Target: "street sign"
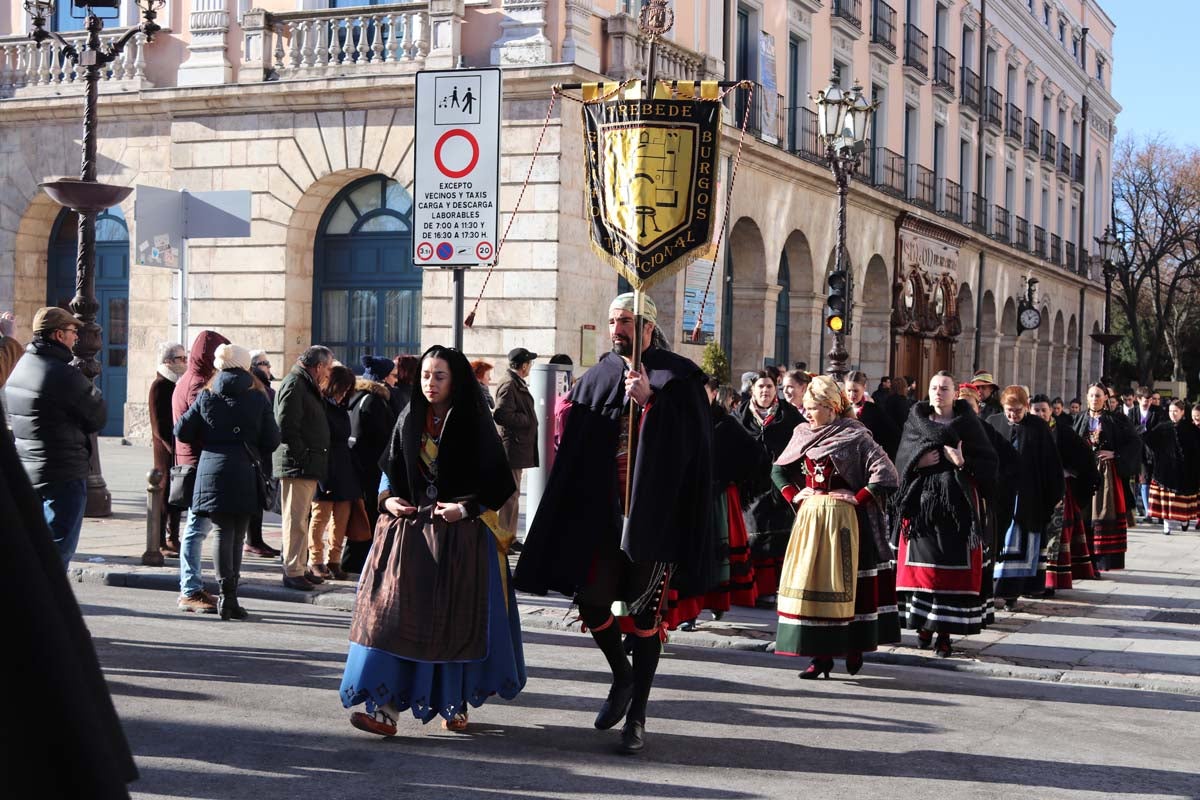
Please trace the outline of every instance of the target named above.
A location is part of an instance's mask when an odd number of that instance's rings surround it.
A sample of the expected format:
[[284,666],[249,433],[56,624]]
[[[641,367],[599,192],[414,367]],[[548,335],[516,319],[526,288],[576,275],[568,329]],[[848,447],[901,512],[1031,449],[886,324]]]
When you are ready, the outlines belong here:
[[499,193],[499,137],[501,93],[501,78],[499,69],[420,71],[416,77],[413,258],[416,265],[424,267],[467,267],[489,262],[496,254]]
[[135,261],[138,265],[181,269],[186,238],[242,238],[250,236],[251,192],[242,190],[234,191],[199,192],[176,191],[138,185],[135,196],[135,215],[137,243]]

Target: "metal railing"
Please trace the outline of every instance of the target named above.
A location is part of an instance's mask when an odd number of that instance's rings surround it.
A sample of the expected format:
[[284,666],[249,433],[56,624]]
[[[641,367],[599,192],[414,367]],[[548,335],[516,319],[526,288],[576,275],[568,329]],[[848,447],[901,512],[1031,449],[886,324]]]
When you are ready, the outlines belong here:
[[[52,37],[39,46],[25,34],[0,37],[0,97],[11,97],[17,90],[29,87],[77,87],[81,93],[85,88],[83,70],[64,56],[64,46]],[[140,31],[131,38],[120,56],[110,63],[100,76],[101,85],[112,82],[127,80],[145,80],[147,39]],[[129,31],[128,27],[105,30],[101,35],[102,46],[111,46]],[[62,33],[66,41],[81,49],[87,35],[85,31]]]
[[1042,147],[1041,158],[1046,161],[1053,163],[1055,162],[1057,152],[1056,147],[1057,142],[1054,134],[1047,130],[1043,130],[1042,135]]
[[1084,160],[1082,154],[1076,154],[1074,157],[1074,168],[1072,174],[1072,180],[1077,183],[1084,184]]
[[990,233],[989,216],[990,204],[985,196],[975,193],[970,193],[968,197],[970,201],[970,210],[968,224],[977,231],[984,234]]
[[1072,272],[1078,272],[1078,265],[1076,261],[1076,246],[1074,242],[1066,241],[1064,245],[1065,266]]
[[1007,112],[1006,117],[1005,133],[1008,138],[1021,142],[1024,134],[1023,115],[1021,110],[1014,103],[1008,103],[1006,107]]
[[891,6],[881,0],[874,0],[873,5],[871,39],[872,43],[879,44],[894,53],[897,49],[896,40],[896,12]]
[[936,199],[935,194],[936,184],[935,173],[931,170],[917,164],[910,165],[909,194],[910,201],[914,204],[932,211],[936,209]]
[[1024,145],[1026,149],[1031,151],[1036,154],[1040,151],[1040,145],[1041,129],[1039,123],[1030,117],[1027,117],[1025,127],[1026,132]]
[[740,91],[736,97],[734,125],[740,126],[749,102],[750,107],[746,125],[746,132],[759,138],[770,136],[781,146],[785,146],[787,133],[786,112],[783,95],[776,93],[772,95],[759,83],[754,83],[752,98],[748,100],[748,94]]
[[1033,245],[1032,252],[1042,258],[1046,258],[1046,230],[1040,226],[1035,226],[1034,230]]
[[1010,212],[1004,207],[996,204],[993,209],[992,237],[1004,243],[1010,243],[1012,230],[1011,219]]
[[789,109],[793,123],[789,133],[788,150],[794,154],[807,160],[822,164],[826,163],[826,152],[819,135],[817,116],[816,112],[806,107]]
[[862,29],[862,17],[861,0],[833,0],[832,9],[833,16],[845,19],[857,28]]
[[1015,234],[1013,242],[1014,246],[1020,249],[1029,250],[1029,227],[1028,220],[1018,216],[1014,218],[1014,231]]
[[923,75],[928,75],[929,69],[929,53],[928,36],[916,26],[910,23],[906,27],[904,64],[917,70]]
[[962,66],[961,70],[960,91],[962,105],[975,111],[980,112],[980,85],[979,76],[966,66]]
[[984,114],[985,122],[997,127],[1003,127],[1004,121],[1003,111],[1004,111],[1002,94],[998,90],[993,87],[987,87],[985,91]]
[[1091,272],[1090,269],[1091,262],[1089,252],[1086,248],[1079,248],[1079,258],[1077,266],[1078,267],[1077,271],[1079,275],[1086,277],[1090,277]]
[[963,219],[962,199],[961,188],[959,184],[949,179],[942,179],[939,196],[939,204],[936,213],[959,222]]
[[934,71],[933,82],[936,87],[944,89],[952,95],[955,91],[955,77],[957,73],[957,64],[956,57],[943,47],[937,46],[934,50]]
[[1073,155],[1071,149],[1064,143],[1060,143],[1057,166],[1058,171],[1069,177],[1073,166]]
[[874,148],[873,169],[873,181],[875,186],[886,192],[901,198],[906,198],[906,161],[904,156],[882,147]]
[[1056,234],[1050,234],[1050,244],[1049,259],[1053,264],[1062,265],[1062,241],[1060,236]]

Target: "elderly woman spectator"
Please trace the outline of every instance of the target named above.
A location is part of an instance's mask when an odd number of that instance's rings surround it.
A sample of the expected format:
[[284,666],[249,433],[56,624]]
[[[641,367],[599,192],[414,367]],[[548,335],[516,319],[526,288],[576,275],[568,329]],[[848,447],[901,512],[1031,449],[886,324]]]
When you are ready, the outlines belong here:
[[494,368],[494,364],[481,359],[470,362],[471,368],[480,387],[481,394],[490,411],[495,411],[495,401],[490,391],[491,378]]
[[[182,345],[176,342],[163,342],[158,344],[158,356],[157,375],[150,388],[148,398],[154,468],[160,472],[165,486],[174,458],[175,443],[171,409],[172,394],[176,384],[187,367],[187,354]],[[159,527],[160,535],[160,552],[167,557],[179,557],[179,527],[183,508],[168,504],[164,499]]]

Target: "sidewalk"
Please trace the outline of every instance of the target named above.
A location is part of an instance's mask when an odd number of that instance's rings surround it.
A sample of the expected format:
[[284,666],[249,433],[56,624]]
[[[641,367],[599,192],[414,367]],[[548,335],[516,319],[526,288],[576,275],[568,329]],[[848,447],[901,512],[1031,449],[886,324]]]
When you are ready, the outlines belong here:
[[[1107,573],[1102,580],[1082,582],[1051,600],[1022,600],[1017,612],[996,611],[997,623],[979,635],[955,640],[956,656],[943,661],[915,649],[915,635],[904,633],[905,646],[885,648],[866,657],[871,661],[1067,683],[1156,690],[1200,696],[1200,532],[1163,536],[1158,528],[1141,526],[1131,531],[1126,571]],[[166,567],[145,567],[139,562],[145,546],[145,477],[152,463],[149,447],[122,446],[119,439],[102,438],[101,460],[112,498],[113,517],[86,520],[70,574],[75,581],[169,591],[163,602],[173,606],[178,589],[178,561],[169,558]],[[775,615],[769,610],[735,608],[718,623],[704,616],[697,632],[672,632],[669,646],[686,645],[768,651],[774,648]],[[279,562],[247,555],[243,565],[241,594],[246,597],[298,602],[351,611],[354,597],[353,583],[328,581],[311,594],[283,588]],[[519,596],[524,627],[566,629],[574,618],[566,598]],[[264,533],[267,543],[279,547],[279,518],[268,513]],[[210,545],[206,541],[205,574],[211,584]]]

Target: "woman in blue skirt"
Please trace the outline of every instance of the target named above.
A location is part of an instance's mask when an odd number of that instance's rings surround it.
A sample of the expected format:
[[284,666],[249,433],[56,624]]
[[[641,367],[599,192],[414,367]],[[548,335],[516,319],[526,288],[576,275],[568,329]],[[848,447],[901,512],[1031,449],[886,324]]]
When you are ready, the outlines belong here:
[[516,490],[502,446],[465,357],[457,350],[436,346],[425,352],[409,406],[399,414],[385,460],[379,500],[381,515],[359,584],[350,636],[350,648],[340,691],[344,707],[365,703],[366,710],[353,712],[350,722],[358,729],[384,736],[395,735],[398,716],[406,709],[425,724],[440,715],[447,730],[466,730],[469,704],[478,708],[493,694],[512,700],[526,684],[518,612],[505,556],[513,534],[501,532],[495,512]]

